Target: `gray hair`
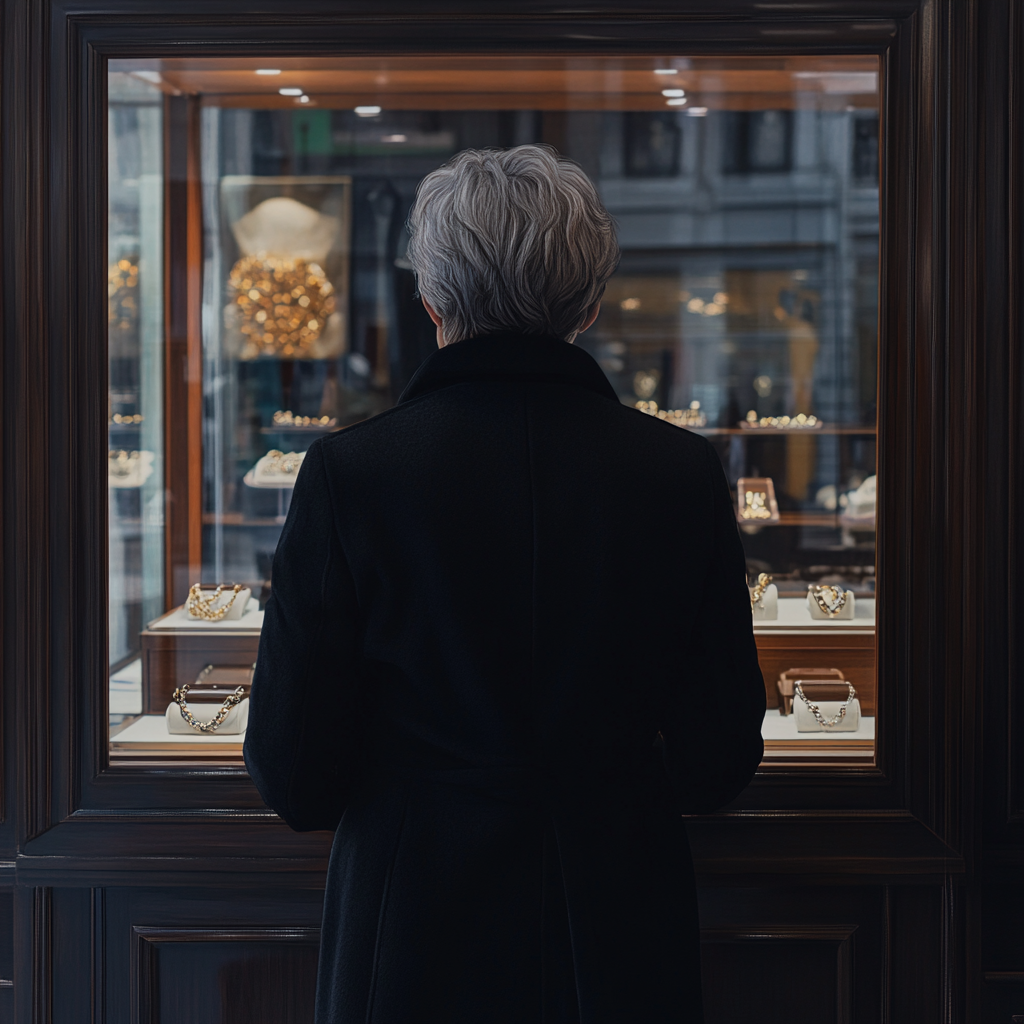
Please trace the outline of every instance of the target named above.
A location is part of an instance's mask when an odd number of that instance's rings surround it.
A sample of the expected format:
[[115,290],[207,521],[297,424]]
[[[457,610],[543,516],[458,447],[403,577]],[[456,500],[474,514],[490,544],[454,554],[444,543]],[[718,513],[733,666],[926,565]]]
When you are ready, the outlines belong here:
[[617,266],[620,256],[613,223],[592,182],[578,165],[545,145],[525,145],[506,150],[465,150],[421,181],[409,219],[410,241],[407,255],[417,276],[419,290],[440,317],[445,344],[508,330],[574,340]]

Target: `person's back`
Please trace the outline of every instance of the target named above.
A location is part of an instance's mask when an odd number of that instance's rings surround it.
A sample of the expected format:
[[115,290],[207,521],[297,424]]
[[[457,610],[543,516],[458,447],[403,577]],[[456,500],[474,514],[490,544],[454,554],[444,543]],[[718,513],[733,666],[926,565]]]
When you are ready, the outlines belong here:
[[315,442],[305,460],[277,555],[253,692],[245,758],[264,798],[296,829],[338,828],[327,881],[317,1021],[699,1021],[699,964],[693,879],[680,812],[711,812],[739,793],[760,761],[764,691],[754,648],[743,560],[727,485],[713,448],[702,438],[621,405],[595,361],[556,333],[491,330],[458,338],[427,359],[394,410]]

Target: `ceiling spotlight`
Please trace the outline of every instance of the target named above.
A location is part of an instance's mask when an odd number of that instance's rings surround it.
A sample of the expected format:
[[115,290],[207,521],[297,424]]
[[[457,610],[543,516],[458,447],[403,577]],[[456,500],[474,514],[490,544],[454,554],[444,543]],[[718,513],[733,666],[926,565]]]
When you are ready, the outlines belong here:
[[653,70],[655,74],[664,75],[673,75],[678,73],[678,70],[674,68],[657,68]]
[[361,117],[375,117],[381,113],[381,107],[374,105],[366,105],[364,106],[358,106],[354,108],[354,112]]
[[269,76],[277,75],[281,74],[281,69],[256,69],[255,73],[258,75]]
[[279,89],[279,94],[283,96],[301,96],[303,92],[302,88],[292,87],[284,87]]
[[704,107],[691,107],[686,112],[687,115],[691,117],[702,117],[707,116],[708,108]]
[[680,106],[684,105],[688,102],[685,97],[678,97],[676,98],[671,98],[666,101],[667,106]]
[[310,97],[307,95],[302,95],[298,98],[298,102],[302,104],[306,104],[310,102]]
[[662,95],[668,98],[681,98],[685,96],[685,91],[682,89],[675,88],[671,89],[662,89]]

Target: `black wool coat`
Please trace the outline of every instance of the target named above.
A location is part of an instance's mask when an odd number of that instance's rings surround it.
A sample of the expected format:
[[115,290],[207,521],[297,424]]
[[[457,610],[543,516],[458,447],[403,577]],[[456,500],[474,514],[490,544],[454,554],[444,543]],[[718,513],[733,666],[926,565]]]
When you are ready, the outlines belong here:
[[701,1020],[695,887],[682,813],[710,813],[740,794],[760,762],[765,694],[754,643],[744,561],[729,491],[718,457],[706,439],[622,405],[595,361],[583,350],[555,339],[500,334],[450,345],[427,358],[394,409],[312,443],[302,467],[276,555],[251,698],[245,762],[266,803],[297,830],[336,830],[326,889],[316,1013],[318,1024],[478,1024],[688,1022]]

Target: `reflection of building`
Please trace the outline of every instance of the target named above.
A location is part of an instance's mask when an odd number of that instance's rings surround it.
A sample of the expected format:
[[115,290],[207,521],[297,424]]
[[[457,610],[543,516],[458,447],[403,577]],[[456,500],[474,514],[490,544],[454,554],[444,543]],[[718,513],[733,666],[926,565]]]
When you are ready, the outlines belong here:
[[[206,462],[207,494],[226,496],[221,506],[207,508],[210,535],[204,545],[219,575],[256,580],[266,574],[279,528],[269,507],[256,517],[262,525],[242,530],[231,518],[253,519],[213,477],[239,475],[264,451],[265,415],[285,402],[296,415],[335,417],[343,425],[390,406],[434,342],[434,330],[419,305],[405,253],[405,221],[420,178],[461,148],[547,142],[580,163],[593,176],[618,224],[623,257],[596,325],[580,342],[598,358],[625,402],[652,397],[661,407],[684,408],[698,400],[732,480],[744,474],[773,476],[783,512],[825,511],[817,497],[840,494],[874,472],[874,438],[839,437],[831,433],[756,440],[726,435],[752,409],[760,417],[813,412],[829,425],[874,426],[878,217],[876,117],[871,109],[809,109],[752,110],[382,111],[368,118],[349,110],[204,109],[207,169],[256,181],[346,176],[352,183],[349,343],[338,358],[295,368],[287,393],[246,400],[246,387],[222,390],[222,401],[236,393],[243,404],[218,416],[225,467]],[[818,538],[806,527],[749,539],[750,556],[775,568],[836,561],[821,554],[820,547],[844,547],[837,528]],[[210,315],[205,349],[208,361],[218,352],[219,317]],[[649,393],[635,392],[637,373],[644,373]],[[782,549],[811,545],[805,556],[782,553]],[[796,102],[816,103],[813,95],[800,93]],[[239,429],[255,417],[260,430]]]

